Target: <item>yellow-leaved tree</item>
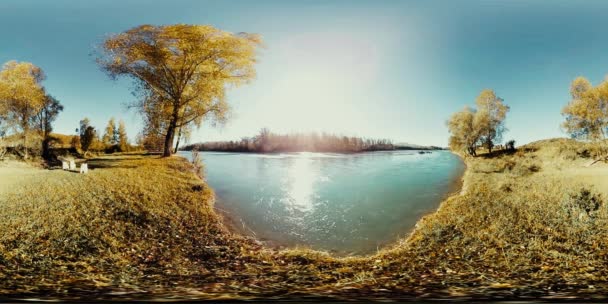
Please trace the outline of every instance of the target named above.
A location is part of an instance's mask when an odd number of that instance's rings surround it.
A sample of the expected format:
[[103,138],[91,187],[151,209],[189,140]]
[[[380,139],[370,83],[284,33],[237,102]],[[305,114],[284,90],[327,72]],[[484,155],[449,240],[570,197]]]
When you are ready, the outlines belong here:
[[493,90],[486,89],[482,91],[476,100],[476,110],[466,107],[462,110],[453,114],[447,122],[448,129],[450,133],[449,144],[451,150],[465,152],[472,156],[476,156],[476,150],[477,146],[482,145],[486,147],[490,154],[495,144],[501,141],[502,135],[506,130],[504,123],[509,107],[503,103],[503,99],[497,96]]
[[226,119],[229,107],[226,101],[226,89],[231,86],[237,86],[248,82],[255,77],[256,50],[261,43],[259,35],[244,33],[233,34],[207,25],[196,25],[178,24],[162,26],[143,25],[112,36],[104,41],[97,59],[99,65],[112,77],[125,76],[135,80],[134,93],[141,98],[134,106],[140,109],[143,115],[152,114],[156,126],[163,125],[164,141],[163,156],[170,156],[176,130],[190,124],[200,125],[204,119],[222,123]]
[[448,128],[451,134],[449,141],[449,147],[455,151],[466,151],[469,155],[476,156],[476,145],[479,139],[478,129],[475,125],[475,111],[467,106],[462,110],[453,114],[447,122]]
[[506,113],[509,111],[509,107],[503,103],[504,100],[496,95],[495,91],[488,89],[484,89],[476,99],[477,111],[474,118],[475,122],[474,123],[478,132],[480,142],[491,154],[493,146],[502,140],[502,135],[505,130],[504,122],[506,117]]
[[108,148],[118,143],[118,133],[115,121],[115,120],[112,116],[108,122],[103,135],[102,138],[102,143],[106,146],[104,147]]
[[121,152],[128,152],[129,150],[129,144],[127,135],[126,128],[124,121],[122,119],[119,121],[119,125],[117,130],[118,138],[118,142],[119,148]]
[[604,81],[595,87],[584,77],[577,77],[571,84],[570,92],[572,99],[562,110],[562,115],[566,118],[562,125],[563,129],[574,138],[590,141],[595,143],[597,148],[597,153],[600,158],[605,157],[605,151],[604,144],[608,130],[608,81]]
[[30,132],[35,116],[39,113],[44,106],[46,95],[43,87],[41,83],[45,78],[43,71],[35,65],[28,62],[10,61],[4,64],[3,68],[0,72],[0,102],[3,104],[0,107],[0,115],[10,127],[21,133],[23,141],[23,146],[25,150],[25,158],[28,158],[27,137]]

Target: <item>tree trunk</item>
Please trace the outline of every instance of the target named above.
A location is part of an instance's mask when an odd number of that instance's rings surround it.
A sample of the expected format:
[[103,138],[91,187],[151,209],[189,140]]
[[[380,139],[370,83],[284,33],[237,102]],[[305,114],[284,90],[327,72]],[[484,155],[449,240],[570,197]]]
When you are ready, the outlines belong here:
[[49,141],[47,136],[46,135],[43,139],[42,144],[42,155],[44,159],[48,159],[49,157]]
[[172,144],[175,128],[175,124],[171,123],[168,128],[165,140],[163,152],[163,157],[170,157],[172,153]]
[[50,156],[50,130],[45,126],[47,125],[45,121],[45,125],[43,128],[43,133],[42,152],[43,158],[46,160],[48,160]]
[[28,129],[26,125],[24,125],[23,130],[23,146],[25,151],[24,154],[24,159],[26,159],[28,158],[27,141],[27,135]]
[[164,145],[163,157],[170,157],[172,153],[172,144],[174,139],[175,131],[177,124],[177,113],[173,113],[171,121],[168,127]]
[[177,141],[175,146],[174,153],[177,153],[178,151],[179,146],[182,132],[182,127],[179,127],[178,132]]

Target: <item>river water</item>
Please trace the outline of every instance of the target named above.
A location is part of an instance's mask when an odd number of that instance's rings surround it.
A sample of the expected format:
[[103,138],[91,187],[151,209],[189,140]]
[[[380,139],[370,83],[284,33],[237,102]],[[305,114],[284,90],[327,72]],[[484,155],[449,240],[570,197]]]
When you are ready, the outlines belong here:
[[[274,246],[304,246],[344,255],[373,253],[379,248],[407,235],[422,216],[435,210],[447,194],[458,190],[458,182],[464,170],[464,165],[458,157],[447,151],[435,151],[421,155],[418,151],[391,151],[354,154],[303,153],[260,154],[201,152],[207,182],[215,191],[217,208],[235,224],[242,232],[253,235],[260,240]],[[190,152],[179,152],[184,156],[191,158]]]

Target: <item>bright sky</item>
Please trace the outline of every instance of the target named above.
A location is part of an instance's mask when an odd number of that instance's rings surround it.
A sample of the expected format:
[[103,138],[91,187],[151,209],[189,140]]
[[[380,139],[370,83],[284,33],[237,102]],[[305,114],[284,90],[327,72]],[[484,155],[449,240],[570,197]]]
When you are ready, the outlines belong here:
[[228,31],[260,33],[265,39],[265,48],[260,51],[257,79],[251,84],[231,91],[228,98],[234,109],[233,119],[220,130],[206,126],[194,134],[192,141],[227,140],[253,135],[264,126],[276,132],[305,131],[324,131],[347,135],[388,138],[395,141],[446,146],[448,137],[445,122],[451,113],[473,103],[476,96],[483,88],[493,88],[511,107],[507,122],[508,132],[504,137],[522,143],[550,137],[565,136],[559,129],[561,108],[569,101],[569,81],[580,75],[586,76],[596,85],[608,72],[606,28],[608,17],[608,1],[274,1],[118,1],[46,1],[2,0],[0,4],[0,63],[10,60],[29,61],[43,68],[48,77],[44,84],[48,91],[64,104],[65,109],[56,122],[56,131],[71,134],[86,115],[101,130],[111,116],[125,119],[131,138],[141,129],[140,117],[123,106],[132,99],[129,81],[112,81],[98,69],[90,52],[107,34],[121,32],[141,24],[171,24],[178,23],[209,24]]

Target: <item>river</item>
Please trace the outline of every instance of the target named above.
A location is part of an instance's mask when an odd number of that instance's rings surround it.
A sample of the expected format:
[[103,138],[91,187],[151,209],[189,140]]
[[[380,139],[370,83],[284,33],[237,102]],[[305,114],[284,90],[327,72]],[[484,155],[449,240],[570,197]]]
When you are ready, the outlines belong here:
[[[201,152],[207,182],[214,189],[216,196],[216,208],[231,220],[242,232],[253,235],[259,240],[275,246],[304,246],[343,255],[368,254],[407,235],[422,216],[435,210],[443,199],[450,193],[458,190],[460,178],[464,170],[464,165],[458,157],[448,151],[434,151],[422,154],[417,151],[390,151],[354,154],[302,153],[263,154]],[[184,156],[191,158],[190,152],[179,152]]]

